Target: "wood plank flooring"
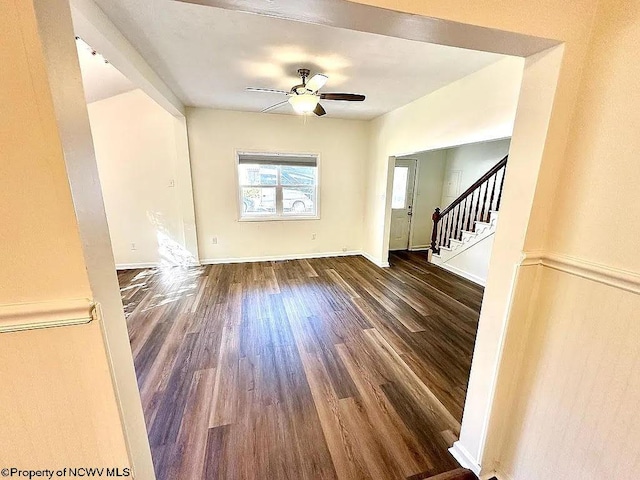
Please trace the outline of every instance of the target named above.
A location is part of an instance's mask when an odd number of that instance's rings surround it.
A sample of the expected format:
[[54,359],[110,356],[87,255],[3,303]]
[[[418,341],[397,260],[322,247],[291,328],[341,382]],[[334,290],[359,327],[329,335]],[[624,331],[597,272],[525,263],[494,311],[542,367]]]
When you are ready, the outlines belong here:
[[381,269],[359,256],[276,262],[215,265],[205,267],[133,270],[121,271],[119,275],[131,343],[156,472],[159,480],[236,479],[424,479],[459,467],[447,451],[458,434],[483,289],[428,263],[424,254],[403,252],[391,254],[391,268]]

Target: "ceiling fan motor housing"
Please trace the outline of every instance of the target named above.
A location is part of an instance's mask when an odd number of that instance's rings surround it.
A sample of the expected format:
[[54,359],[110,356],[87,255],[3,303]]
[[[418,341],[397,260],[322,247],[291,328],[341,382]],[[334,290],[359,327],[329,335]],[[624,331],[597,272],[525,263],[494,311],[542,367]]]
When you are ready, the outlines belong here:
[[306,80],[309,76],[310,74],[310,70],[305,68],[302,68],[297,70],[299,76],[302,78],[303,84],[304,85],[306,84]]
[[310,74],[310,70],[305,68],[301,68],[297,70],[298,75],[302,78],[302,83],[298,85],[293,86],[290,93],[301,95],[307,93],[306,83],[308,78]]

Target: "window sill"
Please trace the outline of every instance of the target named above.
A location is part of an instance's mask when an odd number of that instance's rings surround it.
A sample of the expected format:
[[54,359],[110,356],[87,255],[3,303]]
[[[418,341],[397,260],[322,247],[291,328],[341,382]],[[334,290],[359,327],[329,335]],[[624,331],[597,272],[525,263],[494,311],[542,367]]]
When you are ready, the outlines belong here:
[[240,222],[266,222],[289,221],[293,221],[316,220],[320,220],[320,215],[314,216],[280,216],[258,217],[242,217],[237,220]]

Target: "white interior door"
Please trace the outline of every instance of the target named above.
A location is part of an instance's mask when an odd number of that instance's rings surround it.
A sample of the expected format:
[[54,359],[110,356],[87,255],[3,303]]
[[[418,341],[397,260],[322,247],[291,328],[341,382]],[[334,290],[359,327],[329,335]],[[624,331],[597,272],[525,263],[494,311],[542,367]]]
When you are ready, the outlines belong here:
[[392,193],[392,206],[390,240],[389,250],[404,250],[408,248],[413,205],[413,193],[415,180],[416,164],[416,159],[405,159],[396,161],[394,169]]

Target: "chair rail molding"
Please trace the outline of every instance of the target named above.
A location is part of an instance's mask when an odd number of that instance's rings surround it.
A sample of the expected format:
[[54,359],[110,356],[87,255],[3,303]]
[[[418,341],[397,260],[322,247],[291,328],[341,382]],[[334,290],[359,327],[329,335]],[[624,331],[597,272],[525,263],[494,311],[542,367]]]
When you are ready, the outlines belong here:
[[617,288],[637,294],[640,294],[640,273],[630,271],[562,254],[540,251],[524,252],[521,262],[521,266],[532,266],[539,265]]
[[4,333],[38,329],[85,324],[97,319],[96,304],[87,298],[78,299],[60,300],[43,302],[0,305],[0,333]]

